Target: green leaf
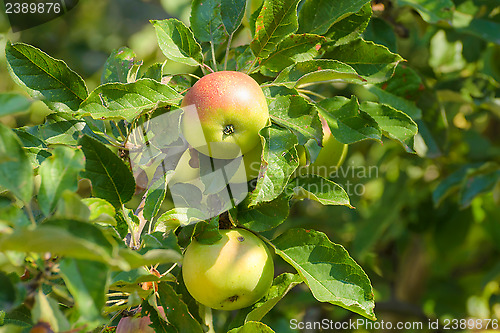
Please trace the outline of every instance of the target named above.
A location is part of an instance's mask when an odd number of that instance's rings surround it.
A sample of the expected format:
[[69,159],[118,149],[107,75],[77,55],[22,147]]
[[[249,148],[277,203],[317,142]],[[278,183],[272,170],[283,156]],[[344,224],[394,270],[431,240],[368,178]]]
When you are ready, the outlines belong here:
[[[0,271],[0,284],[2,288],[0,292],[0,309],[5,310],[3,311],[9,312],[15,306],[17,295],[16,297],[17,292],[16,288],[13,282],[5,272]],[[0,315],[1,317],[1,312]]]
[[254,305],[252,309],[247,315],[244,322],[257,321],[255,322],[261,321],[268,312],[294,287],[299,284],[303,282],[302,278],[298,274],[284,273],[274,279],[273,283],[266,295],[259,301]]
[[89,221],[96,223],[104,223],[112,225],[116,225],[116,221],[114,217],[116,214],[115,208],[111,204],[105,200],[97,198],[86,198],[81,201],[88,206],[90,212]]
[[324,205],[343,205],[352,208],[349,200],[349,196],[341,186],[329,180],[319,176],[313,175],[308,175],[305,177],[297,177],[288,184],[286,188],[285,193],[295,199],[310,199],[318,202]]
[[159,46],[166,58],[171,60],[177,62],[192,66],[197,66],[203,64],[203,57],[200,45],[197,43],[191,30],[184,25],[181,21],[171,18],[173,19],[161,20],[162,21],[156,20],[151,21],[156,31]]
[[465,13],[460,10],[456,10],[458,11],[453,12],[453,19],[452,25],[457,31],[472,35],[480,38],[488,42],[491,42],[496,44],[500,44],[500,39],[497,32],[500,28],[500,23],[493,18],[490,20],[480,18],[476,18],[466,12]]
[[11,75],[18,83],[27,88],[30,95],[41,100],[49,106],[52,110],[66,112],[71,110],[76,111],[80,104],[88,96],[88,91],[82,78],[68,67],[63,61],[55,59],[38,49],[29,45],[20,43],[12,44],[7,41],[6,48],[6,57]]
[[327,32],[331,25],[350,14],[358,12],[369,0],[339,0],[335,1],[323,0],[306,0],[301,9],[299,15],[299,33],[306,33],[323,34]]
[[461,40],[449,41],[444,30],[440,30],[435,33],[430,42],[430,57],[428,63],[438,75],[439,74],[457,72],[465,68],[467,64],[466,60],[463,57],[462,51],[464,46]]
[[57,209],[54,216],[61,219],[70,219],[85,222],[89,222],[90,211],[87,205],[82,202],[81,197],[77,194],[69,190],[65,190],[61,195],[58,201],[57,205]]
[[295,95],[277,96],[270,104],[269,102],[269,111],[273,122],[290,129],[297,134],[299,144],[303,144],[310,139],[314,139],[318,143],[322,143],[323,134],[321,122],[318,116],[318,112],[314,104],[308,101],[303,97]]
[[163,67],[166,62],[162,63],[156,63],[148,67],[145,72],[141,75],[140,79],[147,78],[160,82],[161,82],[163,73]]
[[396,109],[405,113],[414,120],[421,119],[422,115],[422,110],[416,106],[416,104],[408,100],[398,96],[394,95],[379,87],[374,85],[367,87],[367,90],[374,94],[374,95],[378,97],[378,101],[379,103],[388,105]]
[[486,163],[479,168],[473,172],[469,173],[467,178],[463,185],[460,194],[460,204],[463,209],[469,206],[474,198],[484,193],[490,192],[494,189],[496,185],[500,183],[500,170],[499,165],[493,162],[488,162],[490,163]]
[[191,14],[190,18],[191,28],[196,38],[203,42],[209,42],[214,44],[218,44],[223,42],[226,36],[221,16],[221,0],[194,0],[191,4]]
[[332,243],[325,234],[314,230],[290,229],[272,241],[278,255],[295,268],[309,287],[314,296],[318,301],[331,303],[352,311],[372,320],[376,319],[373,310],[375,305],[373,292],[369,278],[359,265],[351,258],[346,250],[340,245]]
[[107,265],[93,261],[73,259],[74,258],[63,258],[59,264],[60,274],[75,301],[75,309],[79,316],[78,323],[87,325],[86,329],[93,329],[102,322],[101,312],[105,304],[106,296],[108,289],[108,284],[110,271]]
[[260,13],[264,5],[264,1],[262,1],[262,2],[254,12],[252,12],[249,18],[249,22],[250,30],[252,38],[256,37],[255,36],[256,24],[256,22],[260,15]]
[[250,321],[246,323],[242,326],[231,330],[227,333],[274,333],[274,332],[270,327],[263,323],[254,321]]
[[320,54],[321,44],[326,42],[326,38],[322,36],[311,34],[291,34],[286,37],[279,43],[275,51],[271,53],[268,57],[262,60],[259,65],[260,71],[264,74],[268,73],[273,77],[272,72],[278,72],[289,66],[299,62],[310,60],[314,58]]
[[376,121],[369,115],[365,112],[360,110],[357,98],[354,96],[350,99],[340,96],[334,97],[323,100],[317,104],[321,115],[325,118],[334,137],[342,143],[349,144],[368,139],[372,139],[380,142],[382,133]]
[[128,202],[132,197],[135,191],[135,180],[130,170],[119,157],[106,147],[105,145],[90,137],[85,134],[79,141],[86,158],[85,165],[85,170],[82,174],[82,176],[90,179],[92,183],[92,191],[95,196],[109,201],[115,208],[121,208],[122,204]]
[[22,147],[19,139],[14,132],[4,125],[0,123],[0,186],[2,186],[13,193],[13,194],[26,203],[30,201],[33,193],[33,173],[32,166],[27,156]]
[[263,151],[263,160],[261,164],[261,176],[259,177],[254,191],[249,194],[250,198],[250,206],[256,205],[261,202],[268,202],[277,198],[282,192],[290,177],[298,165],[298,158],[296,149],[294,147],[297,143],[297,137],[289,130],[274,125],[272,126],[263,128],[260,132],[265,139],[265,143]]
[[474,168],[478,168],[481,164],[475,164],[471,165],[467,164],[460,167],[459,169],[452,173],[442,180],[434,190],[432,195],[434,204],[436,207],[440,205],[444,199],[453,193],[458,191],[463,183],[466,176],[470,169]]
[[109,83],[97,87],[81,105],[80,116],[90,115],[95,119],[124,119],[131,122],[145,111],[151,111],[163,106],[175,104],[181,100],[182,96],[169,86],[150,79],[140,79],[131,83]]
[[84,167],[84,163],[83,154],[80,150],[76,150],[68,147],[60,146],[54,149],[52,156],[46,159],[39,167],[39,174],[41,177],[41,183],[39,192],[37,198],[43,213],[47,215],[54,210],[57,202],[65,190],[76,191],[78,184],[78,174]]
[[25,111],[29,108],[31,104],[31,100],[22,95],[15,93],[0,93],[0,117],[16,113]]
[[159,264],[179,263],[182,259],[181,253],[171,249],[156,249],[148,250],[145,254],[141,255],[134,251],[127,248],[121,248],[119,251],[120,258],[127,262],[130,268],[133,269],[144,266],[149,266]]
[[400,63],[396,68],[394,74],[391,79],[381,84],[377,84],[378,87],[389,93],[406,99],[415,101],[419,98],[425,88],[423,84],[422,80],[415,70],[408,66],[404,63]]
[[[126,83],[135,81],[135,75],[137,71],[142,64],[142,61],[136,59],[136,55],[134,51],[126,47],[121,47],[120,49],[114,50],[108,58],[104,66],[103,72],[101,78],[101,84],[117,82],[118,83]],[[133,79],[131,81],[128,79]]]
[[57,332],[65,331],[70,329],[70,325],[67,319],[61,310],[57,301],[44,295],[41,289],[39,289],[35,297],[35,302],[34,306],[32,310],[32,318],[35,323],[42,321],[49,324],[51,328]]
[[189,313],[188,308],[171,286],[166,283],[159,283],[158,287],[159,303],[163,308],[168,321],[172,325],[180,332],[204,333],[204,331],[199,322]]
[[367,28],[369,22],[372,15],[371,3],[367,3],[356,13],[351,14],[339,20],[331,26],[329,30],[324,35],[331,41],[332,45],[339,45],[348,43],[358,38],[361,33]]
[[238,28],[241,24],[245,13],[247,0],[222,0],[221,3],[221,10],[220,8],[221,13],[222,21],[226,30],[228,34],[233,34]]
[[154,231],[161,231],[165,232],[169,230],[174,230],[181,225],[183,227],[191,224],[195,224],[202,221],[206,220],[206,213],[198,210],[194,208],[175,208],[166,212],[159,217]]
[[3,234],[0,238],[0,251],[12,251],[41,253],[50,252],[57,255],[72,258],[82,259],[105,263],[109,265],[119,265],[126,268],[118,261],[112,258],[114,244],[110,240],[99,228],[92,224],[64,219],[54,219],[47,221],[33,229],[19,229],[10,234]]
[[365,102],[360,105],[360,109],[370,115],[378,124],[380,128],[386,136],[397,141],[404,147],[407,152],[413,152],[413,140],[418,131],[418,128],[415,122],[406,114],[387,105],[379,104],[371,102]]
[[366,41],[360,38],[347,44],[336,46],[330,49],[323,57],[334,59],[349,65],[364,79],[369,83],[376,83],[385,81],[391,77],[395,68],[403,58],[397,54],[391,52],[385,46],[376,44],[370,41]]
[[454,4],[452,0],[438,0],[434,1],[418,0],[397,0],[397,4],[400,6],[406,5],[411,7],[417,11],[421,16],[423,20],[429,23],[436,23],[442,20],[450,21],[453,14],[452,9],[454,9]]
[[[147,192],[145,201],[144,210],[143,210],[145,218],[150,221],[157,215],[160,209],[164,199],[167,192],[167,186],[168,182],[166,178],[167,174],[163,174],[160,179],[159,179],[150,186]],[[173,172],[169,172],[170,175]]]
[[348,82],[363,81],[360,75],[358,75],[354,69],[348,65],[335,60],[327,59],[317,59],[297,63],[284,69],[276,78],[273,83],[274,84],[284,85],[285,87],[292,88],[314,83],[321,83],[335,81],[346,81]]
[[[396,35],[395,30],[392,25],[385,20],[380,18],[373,17],[363,33],[363,39],[367,41],[371,41],[377,44],[383,45],[387,47],[390,51],[396,53],[397,51],[397,39]],[[353,39],[348,42],[353,40]]]
[[85,121],[79,120],[62,120],[58,117],[53,117],[53,115],[49,115],[47,120],[44,124],[36,126],[30,129],[30,133],[40,139],[45,145],[56,144],[60,144],[74,146],[78,144],[78,138],[83,134],[85,134],[101,140],[107,141],[96,135]]
[[297,10],[298,0],[265,0],[259,15],[256,20],[255,25],[255,35],[253,40],[251,41],[250,46],[255,56],[262,59],[267,58],[274,50],[279,42],[288,35],[296,31],[298,27],[297,14]]
[[273,229],[285,221],[288,216],[290,208],[288,198],[281,194],[279,197],[269,202],[260,203],[255,206],[249,206],[249,197],[245,198],[245,200],[238,205],[237,216],[238,224],[255,232],[261,232]]

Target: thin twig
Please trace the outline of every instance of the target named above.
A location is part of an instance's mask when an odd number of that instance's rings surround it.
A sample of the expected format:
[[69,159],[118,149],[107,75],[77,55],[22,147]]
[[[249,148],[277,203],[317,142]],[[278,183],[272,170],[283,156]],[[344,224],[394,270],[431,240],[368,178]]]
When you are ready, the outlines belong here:
[[308,90],[304,89],[298,89],[296,90],[300,93],[311,95],[319,98],[323,100],[324,99],[326,99],[326,97],[320,94],[313,91]]
[[226,50],[225,56],[224,67],[224,71],[228,70],[227,69],[227,64],[228,58],[230,47],[231,42],[233,37],[234,32],[232,33],[231,33],[228,39]]
[[218,71],[217,64],[215,56],[215,50],[213,41],[210,42],[211,48],[212,58],[213,66],[215,71]]

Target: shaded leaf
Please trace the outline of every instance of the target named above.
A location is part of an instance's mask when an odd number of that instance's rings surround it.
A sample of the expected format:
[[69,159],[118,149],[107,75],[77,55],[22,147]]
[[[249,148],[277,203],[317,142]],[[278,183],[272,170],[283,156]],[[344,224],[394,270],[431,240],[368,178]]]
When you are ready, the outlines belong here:
[[60,274],[64,281],[66,286],[75,300],[75,309],[80,316],[79,320],[87,325],[85,329],[92,329],[98,326],[103,319],[101,315],[102,308],[104,307],[106,298],[105,295],[108,290],[108,284],[110,271],[107,265],[93,261],[73,259],[74,258],[63,258],[59,264]]
[[406,5],[411,7],[417,11],[426,22],[431,23],[436,23],[442,20],[446,20],[447,21],[451,20],[453,14],[452,9],[454,8],[454,4],[452,0],[438,0],[434,1],[418,0],[397,0],[398,5],[402,6]]
[[344,17],[333,24],[330,28],[324,35],[330,40],[331,45],[339,45],[348,43],[358,38],[361,33],[366,29],[370,20],[372,14],[371,3],[367,3],[357,12]]
[[[101,84],[117,82],[118,83],[126,83],[135,81],[135,75],[137,71],[142,63],[142,61],[136,59],[136,55],[134,51],[126,47],[122,47],[117,50],[113,50],[111,54],[108,58],[104,66],[103,72],[101,78]],[[129,81],[130,75],[131,73],[133,77],[133,80]]]
[[298,0],[265,0],[255,23],[255,35],[253,40],[251,41],[250,46],[255,56],[263,59],[268,57],[274,50],[279,42],[286,36],[296,31],[298,27],[297,14],[297,10]]
[[382,133],[377,123],[370,115],[365,112],[360,110],[357,98],[354,96],[350,99],[340,96],[326,99],[317,104],[321,115],[325,118],[334,137],[342,143],[349,144],[363,140],[370,139],[381,141],[381,137]]
[[54,149],[51,157],[47,158],[39,167],[39,174],[41,177],[41,183],[37,198],[43,213],[47,215],[54,210],[57,202],[65,190],[76,191],[78,184],[78,174],[84,167],[83,153],[79,150],[72,149],[68,147],[61,146]]
[[50,252],[57,255],[66,257],[105,263],[109,265],[120,265],[126,268],[119,261],[112,259],[113,245],[100,229],[92,224],[77,221],[53,219],[43,223],[34,229],[23,229],[17,230],[10,234],[5,234],[0,237],[0,251],[12,251],[41,253]]
[[22,95],[15,93],[0,93],[0,117],[20,112],[26,111],[30,107],[31,103],[29,99]]
[[295,268],[309,287],[315,298],[322,302],[328,302],[342,307],[357,313],[371,320],[376,320],[373,310],[375,305],[373,292],[369,278],[359,265],[351,258],[346,250],[340,245],[332,243],[325,234],[314,230],[290,229],[272,241],[278,255]]
[[301,9],[299,15],[299,33],[306,33],[325,34],[334,23],[350,14],[358,12],[369,0],[339,0],[335,1],[323,0],[306,0]]
[[403,112],[415,120],[417,119],[421,119],[422,114],[422,110],[415,105],[415,103],[401,97],[394,95],[390,93],[385,90],[373,85],[367,88],[368,92],[369,91],[378,97],[378,101],[379,103],[388,105],[398,110]]
[[403,58],[397,54],[390,52],[385,46],[376,44],[359,38],[347,44],[336,46],[330,49],[323,57],[334,59],[349,65],[364,79],[369,83],[376,83],[385,81],[391,77],[395,68]]
[[157,63],[153,64],[147,68],[145,72],[141,75],[140,79],[147,78],[160,82],[161,82],[162,78],[163,68],[165,62],[163,63]]
[[196,38],[203,42],[208,42],[216,44],[222,43],[226,36],[221,16],[221,0],[194,0],[191,4],[191,14],[190,18],[191,28]]
[[4,125],[0,123],[0,186],[2,186],[13,193],[17,197],[25,202],[30,202],[33,191],[33,173],[32,166],[27,156],[22,147],[19,139],[14,132]]
[[284,273],[275,278],[272,285],[265,296],[253,306],[252,310],[248,313],[245,319],[245,322],[256,321],[261,321],[268,312],[294,287],[299,284],[303,282],[302,278],[298,274]]
[[190,314],[186,305],[181,299],[171,286],[165,283],[160,283],[158,286],[159,303],[163,306],[168,322],[179,331],[186,331],[194,333],[198,332],[203,333],[203,329],[196,319]]
[[32,318],[35,323],[42,321],[49,324],[52,329],[58,332],[69,330],[70,326],[68,321],[61,310],[57,301],[44,295],[41,289],[39,289],[35,297],[35,302],[34,306],[32,310]]
[[245,13],[247,0],[221,0],[221,13],[222,21],[226,30],[229,35],[235,32],[241,24]]
[[21,43],[11,44],[9,41],[6,45],[6,58],[9,66],[9,70],[14,79],[23,86],[27,88],[31,96],[40,99],[52,109],[58,111],[64,111],[77,110],[80,104],[88,95],[87,89],[82,78],[68,67],[63,61],[55,59],[38,49],[32,46]]
[[360,109],[370,115],[377,123],[386,136],[395,140],[403,146],[407,152],[413,152],[413,140],[418,131],[418,128],[415,122],[406,114],[387,105],[379,104],[371,102],[365,102],[360,105]]
[[273,229],[285,221],[289,213],[289,201],[287,197],[281,194],[279,197],[269,202],[264,202],[260,203],[255,206],[249,206],[249,198],[247,197],[237,208],[237,223],[255,232],[261,232]]
[[269,105],[270,116],[273,122],[290,129],[297,134],[299,144],[303,144],[310,139],[314,139],[316,142],[321,143],[323,136],[322,126],[315,105],[311,103],[301,96],[293,95],[288,95],[286,96],[277,96]]
[[92,183],[92,191],[95,196],[106,200],[111,203],[114,207],[119,208],[126,202],[130,200],[135,192],[135,180],[130,170],[119,157],[106,147],[105,145],[90,137],[85,134],[79,141],[86,158],[85,165],[85,170],[82,174],[82,176],[90,179]]

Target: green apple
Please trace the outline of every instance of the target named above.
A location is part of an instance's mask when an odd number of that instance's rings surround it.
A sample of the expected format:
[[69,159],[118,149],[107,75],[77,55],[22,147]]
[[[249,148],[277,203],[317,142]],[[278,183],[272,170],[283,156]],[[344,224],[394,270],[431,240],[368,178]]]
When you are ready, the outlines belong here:
[[204,154],[214,158],[231,159],[248,152],[260,143],[260,137],[258,133],[269,122],[269,113],[266,99],[261,88],[256,81],[244,73],[232,71],[221,71],[209,74],[203,77],[193,85],[186,94],[181,104],[184,111],[181,127],[183,135],[190,145]]
[[323,116],[319,115],[322,125],[323,132],[322,147],[314,162],[308,165],[308,159],[306,150],[304,146],[300,145],[296,146],[299,157],[299,167],[298,171],[300,175],[309,174],[313,174],[327,178],[328,178],[331,173],[343,163],[347,154],[348,145],[340,142],[333,136],[325,118]]
[[171,178],[168,184],[182,183],[189,182],[194,180],[200,177],[200,170],[199,163],[198,154],[193,148],[187,148],[181,156],[175,168]]
[[262,150],[261,144],[258,144],[257,146],[242,156],[242,160],[238,169],[234,175],[231,179],[230,183],[243,183],[251,180],[258,177],[260,170]]
[[228,230],[220,230],[222,238],[213,244],[202,244],[193,239],[185,251],[182,269],[183,278],[188,291],[198,302],[213,309],[232,310],[248,307],[263,297],[272,284],[274,273],[274,266],[270,251],[264,243],[259,238],[249,231],[239,228]]

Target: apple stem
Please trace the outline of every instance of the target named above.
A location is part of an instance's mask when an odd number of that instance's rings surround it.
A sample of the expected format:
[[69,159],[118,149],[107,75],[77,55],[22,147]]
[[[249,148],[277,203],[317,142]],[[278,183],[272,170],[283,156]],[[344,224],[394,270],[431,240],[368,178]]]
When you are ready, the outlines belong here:
[[227,64],[228,58],[230,47],[231,42],[233,37],[234,32],[229,35],[229,36],[226,48],[225,58],[224,65],[224,71],[228,70],[227,69]]
[[204,320],[205,324],[208,328],[208,332],[206,333],[215,333],[215,331],[213,325],[213,319],[212,310],[211,308],[207,306],[201,305],[204,309],[203,308],[204,314]]
[[215,56],[215,50],[213,41],[210,42],[211,48],[212,58],[213,66],[215,71],[218,71],[217,64]]

